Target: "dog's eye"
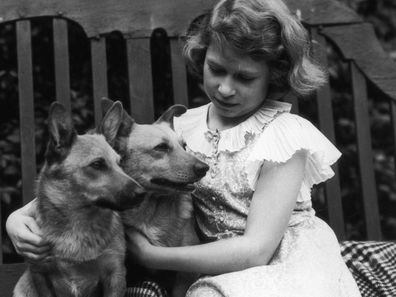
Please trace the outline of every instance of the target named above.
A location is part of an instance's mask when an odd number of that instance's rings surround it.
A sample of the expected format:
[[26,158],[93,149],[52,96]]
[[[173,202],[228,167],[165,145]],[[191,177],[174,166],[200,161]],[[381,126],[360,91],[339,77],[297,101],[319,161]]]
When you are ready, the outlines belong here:
[[98,159],[94,161],[89,165],[89,166],[94,169],[97,170],[103,170],[107,168],[107,167],[106,163],[104,159]]
[[186,150],[187,146],[186,142],[183,141],[181,144],[184,150]]
[[166,143],[161,143],[157,145],[157,147],[156,145],[154,149],[158,151],[164,151],[166,152],[170,150],[170,146]]

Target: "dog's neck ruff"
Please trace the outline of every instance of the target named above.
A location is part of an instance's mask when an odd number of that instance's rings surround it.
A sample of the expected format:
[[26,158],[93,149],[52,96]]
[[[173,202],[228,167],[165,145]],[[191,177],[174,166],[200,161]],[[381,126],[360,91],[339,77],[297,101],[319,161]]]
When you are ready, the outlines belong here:
[[[59,203],[53,203],[55,196],[49,197],[45,190],[38,194],[38,221],[42,228],[45,239],[49,241],[53,247],[52,252],[54,257],[59,259],[66,260],[73,262],[81,262],[95,259],[103,253],[115,237],[123,230],[119,215],[113,211],[92,205],[86,205],[72,208],[68,199],[63,193],[63,197],[55,200]],[[52,192],[51,195],[61,194],[60,193]]]

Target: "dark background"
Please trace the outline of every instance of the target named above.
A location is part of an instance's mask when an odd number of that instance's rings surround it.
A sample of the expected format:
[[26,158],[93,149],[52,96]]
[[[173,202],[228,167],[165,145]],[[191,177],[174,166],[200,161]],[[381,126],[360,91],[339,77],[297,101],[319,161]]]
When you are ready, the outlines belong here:
[[[15,38],[15,25],[3,23],[0,27],[0,172],[1,230],[5,228],[5,220],[12,211],[22,206],[21,195],[20,141],[19,130],[16,47]],[[339,162],[339,170],[342,192],[347,238],[361,240],[366,238],[363,217],[363,212],[358,174],[355,132],[352,103],[347,65],[340,59],[337,49],[329,46],[328,51],[330,63],[329,73],[336,124],[336,145],[344,153]],[[388,100],[376,88],[369,84],[369,100],[373,151],[383,236],[387,240],[396,240],[396,192],[394,162],[394,146]],[[46,121],[49,104],[55,99],[52,29],[50,21],[46,19],[37,19],[32,22],[33,57],[36,149],[38,170],[42,164],[47,136]],[[93,125],[93,109],[91,72],[89,43],[81,29],[76,25],[70,22],[69,27],[70,70],[73,119],[81,134]],[[379,40],[392,59],[396,61],[396,0],[339,0],[353,9],[367,21],[373,24]],[[151,42],[154,84],[155,112],[157,117],[167,107],[172,104],[172,89],[169,53],[169,42],[164,31],[159,29],[154,31]],[[128,90],[126,65],[125,42],[120,34],[114,33],[107,37],[109,92],[109,98],[122,100],[128,110]],[[189,77],[189,94],[190,106],[195,106],[203,103],[207,100],[200,90],[199,82]],[[311,97],[300,101],[301,114],[316,124],[315,112],[316,106]],[[313,190],[314,204],[319,216],[326,218],[326,209],[322,188],[318,187]],[[9,262],[20,260],[15,254],[11,243],[5,234],[2,233],[4,261]]]

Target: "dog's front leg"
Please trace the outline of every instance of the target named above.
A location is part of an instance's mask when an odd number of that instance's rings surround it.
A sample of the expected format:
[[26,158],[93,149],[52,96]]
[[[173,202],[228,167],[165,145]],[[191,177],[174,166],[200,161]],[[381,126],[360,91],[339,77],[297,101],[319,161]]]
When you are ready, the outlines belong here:
[[28,268],[18,281],[14,289],[13,293],[13,297],[25,297],[29,296],[34,297],[40,297],[37,292],[35,284],[34,284],[30,270]]
[[52,285],[51,280],[44,274],[39,272],[31,271],[31,278],[37,293],[37,296],[56,297],[55,289]]
[[125,271],[126,271],[124,267],[118,267],[117,269],[113,269],[109,271],[103,280],[103,297],[122,297],[125,295],[126,289],[126,279]]
[[124,265],[124,257],[117,256],[113,255],[109,255],[105,261],[102,261],[101,270],[101,279],[103,291],[103,297],[124,297],[126,290],[126,269]]
[[[174,284],[172,288],[172,297],[184,297],[188,289],[199,277],[199,273],[189,272],[177,272]],[[184,226],[183,231],[183,236],[181,245],[185,246],[190,245],[194,245],[199,244],[199,240],[198,236],[195,231],[194,222],[192,215],[191,214],[191,218],[187,220]]]

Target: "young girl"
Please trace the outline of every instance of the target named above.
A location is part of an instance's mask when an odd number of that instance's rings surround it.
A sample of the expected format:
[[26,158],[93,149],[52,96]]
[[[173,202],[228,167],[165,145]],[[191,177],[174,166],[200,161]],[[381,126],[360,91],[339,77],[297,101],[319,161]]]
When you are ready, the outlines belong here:
[[[181,247],[154,247],[142,236],[136,233],[129,243],[142,263],[150,268],[199,272],[203,276],[189,288],[186,296],[244,296],[360,296],[357,286],[341,257],[337,240],[333,232],[323,221],[316,217],[312,208],[310,194],[311,187],[328,179],[334,174],[330,167],[340,156],[339,152],[312,124],[300,117],[289,113],[291,105],[280,101],[291,95],[301,96],[312,92],[324,83],[324,73],[309,59],[309,44],[305,30],[280,0],[221,0],[188,36],[185,53],[192,70],[202,77],[205,91],[211,103],[191,110],[179,118],[175,118],[175,128],[185,139],[188,150],[210,165],[210,171],[196,186],[193,197],[197,228],[202,245]],[[44,259],[48,254],[47,245],[42,241],[34,219],[34,203],[11,215],[6,228],[20,254],[36,259]]]
[[204,89],[211,103],[188,111],[179,118],[175,118],[175,128],[187,142],[187,149],[210,166],[210,170],[196,186],[193,197],[198,234],[203,244],[195,246],[168,248],[152,246],[137,233],[133,241],[137,255],[147,267],[184,271],[194,271],[205,275],[189,289],[187,296],[283,296],[360,296],[357,286],[341,257],[337,240],[330,227],[314,215],[310,194],[311,187],[330,178],[334,174],[330,167],[340,156],[340,152],[310,123],[301,117],[289,113],[291,105],[280,101],[291,94],[299,96],[312,92],[324,83],[324,73],[309,59],[309,44],[305,30],[280,0],[221,0],[188,36],[185,53],[192,70],[203,78]]

